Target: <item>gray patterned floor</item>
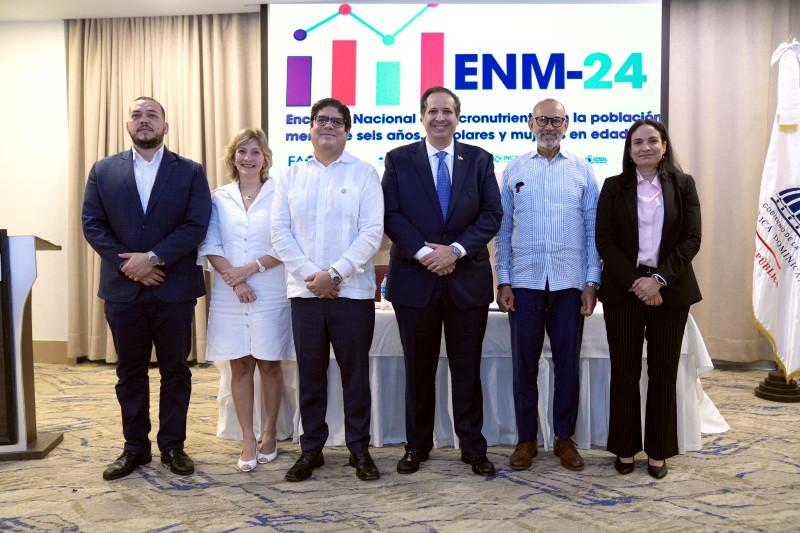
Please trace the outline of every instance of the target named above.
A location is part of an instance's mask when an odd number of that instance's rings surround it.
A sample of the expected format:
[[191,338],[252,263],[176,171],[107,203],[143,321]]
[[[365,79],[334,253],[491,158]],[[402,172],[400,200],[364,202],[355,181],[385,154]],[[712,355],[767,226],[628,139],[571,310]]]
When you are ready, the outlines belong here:
[[[0,462],[0,532],[59,531],[113,532],[142,531],[186,532],[259,531],[485,531],[493,533],[524,531],[797,531],[800,527],[800,439],[798,435],[800,404],[777,404],[756,399],[751,390],[766,374],[761,371],[713,371],[703,378],[703,386],[733,429],[722,435],[705,435],[703,450],[669,459],[670,474],[659,482],[646,474],[644,456],[639,456],[634,474],[619,477],[612,467],[613,456],[598,448],[583,453],[587,466],[581,474],[563,470],[553,454],[541,451],[531,470],[518,472],[506,467],[512,446],[490,447],[489,456],[499,469],[496,477],[485,479],[473,475],[453,448],[437,449],[416,475],[402,476],[394,471],[403,448],[394,446],[371,450],[383,475],[378,482],[366,483],[356,479],[345,448],[325,448],[325,465],[304,483],[285,483],[282,476],[298,456],[298,446],[288,441],[279,444],[279,459],[246,475],[235,470],[239,444],[215,438],[217,373],[213,367],[195,368],[187,450],[197,463],[197,473],[183,478],[170,474],[157,458],[125,479],[105,483],[101,478],[102,469],[120,453],[121,435],[118,411],[113,389],[114,367],[100,363],[86,363],[74,366],[36,365],[38,432],[64,431],[64,442],[43,461]],[[157,389],[157,378],[152,378],[152,389]]]

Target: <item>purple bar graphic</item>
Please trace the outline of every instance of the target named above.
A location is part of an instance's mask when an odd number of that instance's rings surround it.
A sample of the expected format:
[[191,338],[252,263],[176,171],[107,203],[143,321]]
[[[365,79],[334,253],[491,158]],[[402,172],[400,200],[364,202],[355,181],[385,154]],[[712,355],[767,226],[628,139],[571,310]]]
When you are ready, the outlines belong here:
[[311,77],[312,57],[308,56],[288,56],[287,61],[286,104],[286,106],[307,106],[311,105]]

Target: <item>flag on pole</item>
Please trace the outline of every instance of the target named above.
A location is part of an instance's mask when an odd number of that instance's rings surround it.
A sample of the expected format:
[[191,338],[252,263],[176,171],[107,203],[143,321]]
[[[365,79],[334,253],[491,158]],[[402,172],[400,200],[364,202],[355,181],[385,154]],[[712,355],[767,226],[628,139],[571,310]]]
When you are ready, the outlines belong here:
[[792,42],[782,43],[772,55],[771,65],[779,64],[777,110],[762,176],[756,232],[753,281],[753,304],[755,323],[773,344],[776,361],[785,374],[787,382],[800,374],[800,42],[793,38]]

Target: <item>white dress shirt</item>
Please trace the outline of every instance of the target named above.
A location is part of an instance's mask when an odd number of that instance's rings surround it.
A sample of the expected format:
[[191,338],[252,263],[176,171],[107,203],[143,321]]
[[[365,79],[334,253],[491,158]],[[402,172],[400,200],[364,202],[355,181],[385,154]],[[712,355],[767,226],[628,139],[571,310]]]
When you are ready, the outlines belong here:
[[326,167],[314,158],[296,163],[284,170],[276,181],[272,213],[271,235],[273,247],[284,264],[287,272],[287,297],[315,297],[307,288],[305,278],[319,271],[334,267],[342,277],[338,296],[355,299],[373,299],[376,287],[372,258],[378,250],[382,240],[384,211],[383,194],[377,171],[369,164],[343,151],[339,158]]
[[[444,150],[439,150],[432,145],[426,138],[425,142],[430,166],[432,174],[434,188],[437,188],[437,177],[440,160],[438,156],[438,152],[443,151],[447,154],[444,160],[447,166],[450,181],[452,186],[454,154],[454,139]],[[414,256],[415,259],[419,260],[429,253],[433,252],[433,249],[427,246],[423,246]],[[458,249],[462,255],[467,252],[459,243],[455,242],[451,244]]]
[[598,188],[591,165],[583,159],[562,149],[551,162],[535,150],[517,158],[504,170],[501,191],[503,210],[501,229],[495,239],[495,266],[498,284],[509,283],[514,287],[543,290],[547,283],[551,291],[570,288],[583,289],[588,281],[600,283],[601,263],[595,244],[595,225]]
[[154,154],[152,161],[148,161],[138,153],[136,149],[132,147],[132,152],[135,180],[143,211],[147,212],[147,207],[154,183],[163,157],[164,149],[163,143],[158,151]]

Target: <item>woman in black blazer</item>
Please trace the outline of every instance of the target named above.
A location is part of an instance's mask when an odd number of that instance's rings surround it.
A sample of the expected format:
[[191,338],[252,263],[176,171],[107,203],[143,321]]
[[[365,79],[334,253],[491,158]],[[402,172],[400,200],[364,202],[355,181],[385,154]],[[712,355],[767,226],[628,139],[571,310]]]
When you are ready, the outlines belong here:
[[[648,473],[657,479],[668,474],[665,459],[678,453],[676,397],[676,380],[682,340],[690,305],[702,299],[691,264],[700,247],[701,235],[700,205],[693,178],[682,172],[676,160],[666,128],[659,122],[646,119],[635,122],[627,132],[623,157],[623,173],[605,180],[598,202],[596,229],[596,244],[603,263],[600,297],[603,307],[610,353],[611,372],[608,450],[617,455],[614,466],[620,474],[632,473],[634,455],[643,449],[648,454]],[[648,388],[645,419],[645,439],[642,447],[639,383],[640,379],[643,343],[647,339]]]

